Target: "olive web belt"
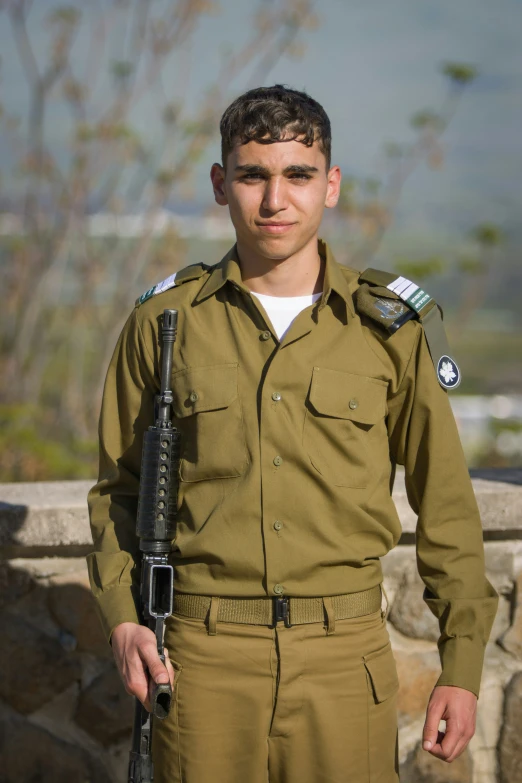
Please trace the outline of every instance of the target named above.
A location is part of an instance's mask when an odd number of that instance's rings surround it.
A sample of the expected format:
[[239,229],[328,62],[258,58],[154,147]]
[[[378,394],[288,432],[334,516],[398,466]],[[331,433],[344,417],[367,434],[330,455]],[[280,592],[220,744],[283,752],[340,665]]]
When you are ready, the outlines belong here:
[[[271,625],[273,617],[273,601],[280,599],[264,598],[240,598],[220,597],[217,621],[250,624]],[[336,620],[358,617],[375,612],[381,608],[381,584],[367,590],[344,594],[330,596]],[[298,597],[284,596],[288,602],[290,622],[292,625],[324,621],[323,597]],[[193,618],[206,619],[210,608],[211,597],[194,594],[175,593],[172,612]]]

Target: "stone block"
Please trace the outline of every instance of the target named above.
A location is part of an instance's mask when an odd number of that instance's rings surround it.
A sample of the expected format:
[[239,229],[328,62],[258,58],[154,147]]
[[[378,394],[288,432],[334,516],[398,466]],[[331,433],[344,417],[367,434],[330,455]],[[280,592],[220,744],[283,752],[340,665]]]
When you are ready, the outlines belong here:
[[11,611],[23,616],[26,621],[50,636],[58,638],[66,649],[87,652],[102,658],[112,658],[112,651],[105,639],[97,613],[94,599],[91,592],[85,558],[18,558],[3,564],[4,582],[9,589],[5,592],[13,598],[5,603]]
[[424,584],[419,576],[415,565],[411,564],[404,569],[402,580],[396,593],[389,615],[389,619],[393,626],[405,636],[432,641],[436,641],[439,636],[439,627],[438,622],[423,599]]
[[516,579],[514,596],[515,606],[512,623],[508,629],[499,639],[499,643],[502,648],[519,660],[522,660],[522,572]]
[[126,736],[130,737],[132,729],[134,714],[134,698],[127,693],[116,668],[115,664],[107,667],[106,671],[98,677],[80,694],[75,719],[78,725],[105,746],[109,746]]
[[110,770],[111,779],[112,783],[128,783],[128,772],[129,754],[131,747],[130,738],[126,738],[109,748],[106,753],[106,761],[107,765]]
[[69,575],[73,577],[87,572],[87,567],[85,557],[81,556],[74,557],[56,556],[46,556],[44,557],[22,557],[10,559],[9,564],[14,568],[25,571],[33,577],[36,581],[47,584],[48,580],[54,577]]
[[[520,530],[520,520],[522,516],[522,470],[514,468],[499,470],[472,470],[472,485],[476,498],[484,531],[499,533],[507,533]],[[415,532],[417,519],[410,507],[407,498],[404,481],[404,472],[398,469],[394,486],[393,497],[401,522],[402,527],[404,532]]]
[[392,581],[401,582],[405,570],[416,566],[416,560],[415,547],[412,545],[401,545],[396,547],[386,554],[381,560],[381,564],[384,577]]
[[491,750],[495,749],[498,743],[503,711],[504,691],[503,683],[496,672],[488,664],[486,660],[483,672],[479,697],[477,705],[476,726],[476,731],[472,741],[476,748]]
[[7,606],[12,607],[18,600],[22,598],[35,588],[36,582],[30,573],[24,569],[15,567],[8,561],[0,562],[0,610]]
[[65,733],[60,734],[61,738],[70,741],[77,741],[78,735],[71,731],[71,726],[75,727],[73,723],[74,716],[77,707],[81,686],[79,682],[75,681],[67,688],[58,694],[39,709],[31,714],[31,721],[36,724],[44,726],[55,733],[59,733],[56,727],[65,727]]
[[485,559],[486,573],[488,578],[499,593],[506,595],[511,593],[515,579],[514,552],[513,542],[505,541],[486,541],[484,546],[485,552]]
[[415,564],[415,550],[413,546],[408,545],[396,547],[386,554],[381,560],[381,565],[383,573],[383,584],[389,604],[389,611],[390,611],[400,587],[405,569],[410,568]]
[[511,627],[511,616],[512,612],[511,601],[504,595],[500,592],[498,608],[493,624],[490,635],[490,640],[493,641],[501,640]]
[[500,778],[502,783],[520,783],[522,777],[522,671],[513,676],[506,689],[505,694],[503,724],[500,737],[498,752],[500,771]]
[[424,720],[429,699],[434,686],[440,674],[440,664],[438,652],[434,650],[410,653],[399,649],[393,648],[400,685],[398,696],[398,720],[401,727],[420,719]]
[[1,777],[2,783],[55,783],[62,781],[69,783],[112,783],[106,768],[100,759],[85,749],[65,741],[41,726],[32,724],[29,720],[12,712],[1,712],[0,717],[0,743]]
[[0,546],[17,549],[36,547],[48,549],[76,546],[92,546],[87,504],[87,493],[96,481],[55,481],[53,482],[21,482],[9,484],[0,484]]
[[12,707],[22,714],[28,714],[33,712],[81,677],[81,664],[79,659],[73,655],[68,654],[58,640],[47,635],[15,613],[4,611],[0,616],[0,627],[2,627],[2,643],[0,647],[0,696]]
[[6,607],[6,611],[20,617],[28,624],[35,627],[39,631],[53,638],[60,640],[60,627],[55,621],[50,612],[48,602],[49,593],[45,584],[40,583],[36,583],[35,588],[24,596],[17,602],[13,605]]
[[490,749],[479,748],[477,749],[472,749],[471,752],[473,763],[473,783],[497,783],[498,779],[498,768],[495,751]]
[[[24,549],[43,550],[46,555],[56,548],[63,554],[68,550],[72,552],[75,547],[93,548],[87,509],[87,492],[96,483],[94,478],[88,481],[65,481],[0,484],[0,546],[13,554],[23,553]],[[505,533],[519,530],[522,511],[522,471],[514,469],[491,471],[475,471],[472,480],[480,511],[484,530]],[[398,470],[393,495],[404,533],[415,532],[416,517],[409,505],[405,491],[403,471]]]
[[85,572],[76,574],[73,582],[71,575],[66,574],[59,577],[52,578],[49,590],[49,606],[52,617],[59,626],[73,636],[76,642],[76,649],[80,652],[89,652],[99,657],[112,659],[113,655],[112,650],[103,633],[100,621],[97,615],[95,601],[90,588],[85,565]]
[[420,741],[417,747],[401,767],[400,772],[401,783],[472,783],[473,775],[473,768],[471,756],[467,747],[455,760],[450,763],[441,760],[424,750]]

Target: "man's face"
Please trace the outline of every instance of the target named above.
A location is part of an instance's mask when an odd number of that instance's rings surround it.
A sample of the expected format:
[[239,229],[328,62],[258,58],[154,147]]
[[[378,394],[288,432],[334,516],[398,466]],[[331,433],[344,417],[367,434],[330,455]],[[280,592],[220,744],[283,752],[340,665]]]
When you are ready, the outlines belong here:
[[335,206],[338,200],[341,175],[338,165],[327,171],[325,158],[316,141],[310,148],[295,140],[263,144],[253,141],[243,145],[236,145],[228,157],[226,174],[220,164],[213,164],[211,174],[216,202],[222,205],[228,205],[239,243],[263,257],[276,261],[288,258],[305,246],[318,231],[324,208]]

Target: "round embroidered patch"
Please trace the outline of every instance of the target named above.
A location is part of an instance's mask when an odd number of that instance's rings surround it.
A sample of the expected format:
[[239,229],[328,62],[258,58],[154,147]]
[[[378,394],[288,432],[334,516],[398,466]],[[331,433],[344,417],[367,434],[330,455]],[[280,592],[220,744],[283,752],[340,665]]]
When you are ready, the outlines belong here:
[[443,388],[450,389],[454,389],[460,384],[461,378],[460,371],[455,361],[451,357],[444,355],[438,360],[437,370],[437,374],[439,382]]

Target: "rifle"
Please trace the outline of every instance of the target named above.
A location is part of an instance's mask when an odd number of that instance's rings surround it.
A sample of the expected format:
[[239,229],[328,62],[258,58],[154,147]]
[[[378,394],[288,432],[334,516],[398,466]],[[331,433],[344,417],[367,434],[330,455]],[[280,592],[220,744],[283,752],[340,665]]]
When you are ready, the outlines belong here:
[[[165,619],[172,614],[174,570],[167,560],[171,541],[175,534],[177,515],[178,472],[180,449],[180,431],[172,426],[171,415],[173,396],[170,386],[173,348],[177,329],[177,311],[164,309],[162,326],[162,365],[160,394],[155,396],[154,413],[155,424],[145,432],[143,443],[136,531],[142,556],[140,595],[140,622],[155,632],[159,657],[165,664],[164,647]],[[153,783],[154,771],[151,751],[153,718],[164,719],[170,711],[172,691],[170,683],[156,684],[151,700],[152,712],[148,712],[139,699],[135,699],[135,713],[127,783]]]

